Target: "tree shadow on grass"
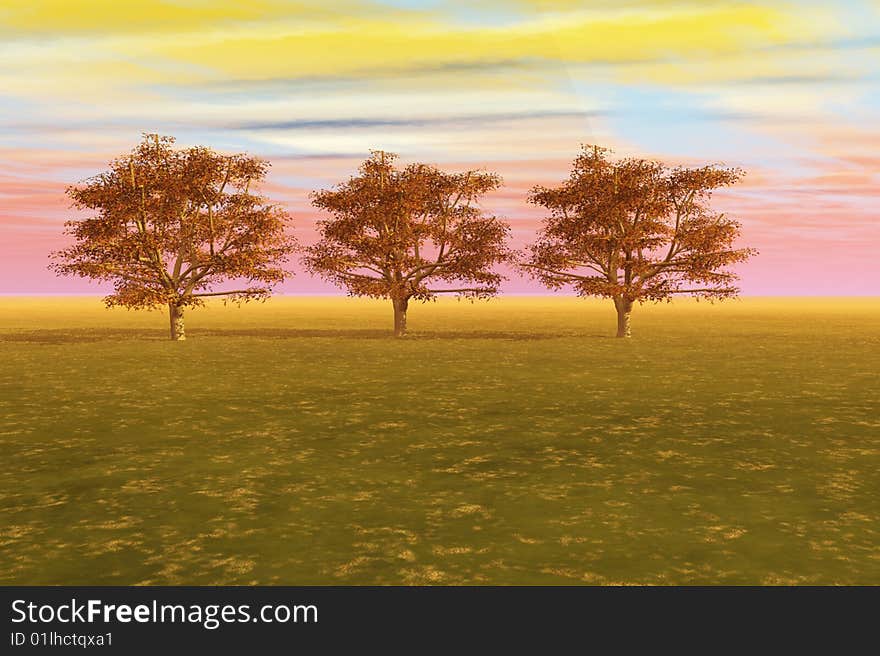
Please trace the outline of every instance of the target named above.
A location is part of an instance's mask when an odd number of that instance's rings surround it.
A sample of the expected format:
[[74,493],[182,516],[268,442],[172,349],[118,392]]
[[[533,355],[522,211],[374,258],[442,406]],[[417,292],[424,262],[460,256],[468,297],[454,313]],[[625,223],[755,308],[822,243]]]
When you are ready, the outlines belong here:
[[[271,339],[321,338],[340,338],[349,339],[397,341],[392,332],[384,329],[298,329],[255,328],[251,329],[197,329],[186,333],[194,338],[202,336],[245,337]],[[555,339],[567,337],[601,337],[598,335],[585,335],[574,332],[544,331],[531,333],[523,331],[477,330],[467,331],[457,330],[412,331],[399,342],[412,342],[434,340],[470,339],[506,340],[510,341]]]
[[0,343],[6,342],[17,343],[42,344],[48,345],[74,343],[86,343],[108,341],[169,341],[168,332],[163,330],[139,329],[115,329],[111,328],[101,329],[84,329],[70,328],[68,329],[49,329],[0,333]]
[[[0,333],[0,342],[50,345],[110,341],[170,341],[167,331],[154,329],[85,329],[50,329]],[[188,340],[208,340],[212,338],[292,339],[313,338],[396,341],[393,335],[389,330],[366,329],[324,329],[268,328],[222,329],[196,328],[187,331]],[[450,330],[446,331],[417,331],[409,334],[400,342],[414,342],[444,340],[490,340],[523,341],[546,340],[565,338],[607,338],[608,335],[579,333],[574,331],[544,331],[540,332],[475,330],[471,331]]]

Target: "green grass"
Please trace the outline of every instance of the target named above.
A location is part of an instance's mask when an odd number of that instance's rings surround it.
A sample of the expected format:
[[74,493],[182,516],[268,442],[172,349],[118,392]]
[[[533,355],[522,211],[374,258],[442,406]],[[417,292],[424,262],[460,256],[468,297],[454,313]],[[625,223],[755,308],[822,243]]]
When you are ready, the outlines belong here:
[[242,309],[218,305],[189,313],[187,343],[168,342],[164,314],[104,310],[97,299],[0,299],[0,584],[618,584],[880,583],[880,300],[753,299],[713,306],[688,302],[635,308],[632,341],[615,340],[612,304],[561,298],[415,304],[410,311],[411,337],[400,342],[386,337],[392,319],[389,304],[348,299],[280,299]]

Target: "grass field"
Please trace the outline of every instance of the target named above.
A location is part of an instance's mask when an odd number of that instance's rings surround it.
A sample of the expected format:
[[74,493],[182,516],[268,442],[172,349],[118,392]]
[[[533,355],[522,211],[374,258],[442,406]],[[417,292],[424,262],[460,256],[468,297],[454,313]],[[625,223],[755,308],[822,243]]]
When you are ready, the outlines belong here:
[[750,299],[713,305],[689,302],[635,308],[632,341],[616,340],[612,304],[563,298],[500,298],[489,303],[445,302],[410,307],[411,338],[389,339],[391,304],[348,299],[275,299],[264,305],[225,308],[220,304],[189,313],[185,344],[167,341],[165,314],[105,310],[97,298],[0,298],[0,583],[7,584],[707,584],[880,583],[880,299]]

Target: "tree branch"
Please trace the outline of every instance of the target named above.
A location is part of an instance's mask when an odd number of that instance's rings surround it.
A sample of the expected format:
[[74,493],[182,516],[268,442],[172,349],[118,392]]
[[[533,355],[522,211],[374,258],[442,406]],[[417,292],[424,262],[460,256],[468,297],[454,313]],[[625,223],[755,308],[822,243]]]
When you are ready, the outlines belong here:
[[571,280],[578,280],[585,281],[598,279],[602,280],[604,279],[596,276],[581,276],[571,273],[531,264],[522,264],[523,268],[535,269],[549,273],[560,278]]
[[433,289],[425,290],[429,293],[460,293],[473,292],[477,293],[482,292],[488,292],[493,290],[493,288],[462,288],[460,289],[453,289],[431,290]]
[[265,293],[269,290],[266,289],[251,289],[247,290],[236,290],[217,292],[194,293],[188,295],[190,296],[195,297],[200,297],[219,296],[240,294],[241,295],[252,295]]
[[738,290],[733,287],[729,287],[725,288],[706,288],[690,289],[674,290],[670,290],[667,292],[671,294],[688,293],[702,293],[721,292],[726,293],[735,292]]

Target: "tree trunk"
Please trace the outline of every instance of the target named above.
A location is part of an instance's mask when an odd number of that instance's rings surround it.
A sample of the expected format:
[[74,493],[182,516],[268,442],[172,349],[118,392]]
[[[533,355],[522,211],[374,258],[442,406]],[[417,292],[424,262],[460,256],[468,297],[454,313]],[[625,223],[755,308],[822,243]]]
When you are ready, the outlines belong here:
[[407,333],[407,318],[408,298],[392,298],[394,313],[394,333],[395,337],[404,337]]
[[170,323],[170,336],[173,341],[185,341],[184,308],[181,306],[174,303],[169,303]]
[[630,320],[633,303],[632,301],[621,297],[615,297],[614,302],[617,312],[617,332],[616,337],[621,338],[627,338],[631,337],[631,333]]

